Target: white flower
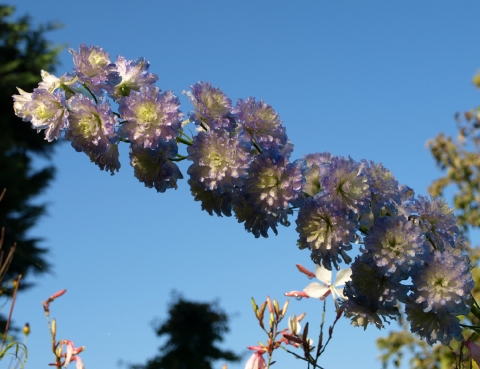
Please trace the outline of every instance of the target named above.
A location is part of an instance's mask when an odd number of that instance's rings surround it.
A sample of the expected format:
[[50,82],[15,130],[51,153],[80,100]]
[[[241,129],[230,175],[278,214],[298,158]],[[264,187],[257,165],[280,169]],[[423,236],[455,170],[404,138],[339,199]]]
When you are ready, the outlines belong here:
[[299,321],[296,316],[297,315],[293,315],[293,317],[289,317],[288,320],[288,327],[292,335],[297,335],[299,334],[301,330],[301,326]]
[[327,269],[320,265],[316,265],[315,272],[316,278],[324,284],[314,282],[310,284],[303,290],[309,297],[322,299],[326,298],[330,294],[332,294],[337,308],[338,309],[337,299],[348,299],[343,294],[343,287],[347,281],[351,279],[352,270],[349,268],[339,270],[336,276],[336,280],[332,283],[331,281],[332,277],[332,271]]

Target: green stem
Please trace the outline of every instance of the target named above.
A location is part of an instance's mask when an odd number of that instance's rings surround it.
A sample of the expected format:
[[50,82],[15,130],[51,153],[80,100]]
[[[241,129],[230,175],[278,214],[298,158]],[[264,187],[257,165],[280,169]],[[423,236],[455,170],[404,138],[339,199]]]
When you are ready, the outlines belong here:
[[191,146],[192,144],[192,142],[185,139],[181,137],[177,137],[176,140],[177,142],[182,143],[188,146]]
[[310,364],[317,368],[321,369],[325,369],[319,365],[318,365],[315,363],[311,362],[305,358],[297,354],[296,353],[289,350],[285,347],[282,345],[278,347],[282,349],[296,357],[298,359],[305,361],[310,365]]
[[184,155],[177,154],[177,157],[173,158],[168,158],[168,160],[175,162],[179,162],[184,160],[188,158],[187,156],[182,156]]
[[89,88],[86,84],[87,83],[83,83],[83,87],[90,93],[96,104],[98,104],[98,101],[96,97]]

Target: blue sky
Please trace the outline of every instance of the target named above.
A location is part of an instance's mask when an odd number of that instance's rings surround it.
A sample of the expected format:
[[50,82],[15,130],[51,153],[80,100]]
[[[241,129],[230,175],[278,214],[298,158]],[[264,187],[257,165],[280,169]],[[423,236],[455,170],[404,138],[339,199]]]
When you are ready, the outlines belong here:
[[[478,16],[480,3],[472,1],[454,2],[318,1],[138,1],[130,3],[85,0],[81,2],[16,0],[17,16],[30,12],[34,24],[57,20],[65,27],[48,35],[52,42],[77,49],[81,42],[103,47],[113,57],[120,54],[131,60],[143,55],[151,64],[150,71],[159,75],[158,87],[179,94],[186,114],[191,107],[181,92],[198,81],[208,81],[225,91],[232,100],[253,96],[272,105],[279,114],[295,147],[292,160],[308,153],[328,151],[336,155],[382,162],[402,182],[424,195],[430,182],[440,174],[424,143],[441,132],[455,134],[454,113],[476,106],[479,95],[470,81],[480,64]],[[97,169],[84,154],[76,153],[67,142],[59,146],[53,161],[58,170],[55,182],[39,200],[49,203],[49,212],[31,233],[44,239],[53,267],[52,274],[31,279],[37,286],[18,297],[14,315],[16,324],[31,323],[28,368],[42,368],[53,359],[41,301],[64,287],[69,292],[52,305],[52,315],[58,320],[58,336],[88,347],[82,355],[87,367],[116,368],[119,360],[139,364],[154,356],[160,343],[149,325],[155,317],[164,318],[172,289],[181,292],[185,298],[201,301],[219,300],[221,306],[232,315],[231,330],[222,346],[247,354],[245,347],[266,340],[254,318],[250,303],[251,295],[260,303],[268,294],[283,303],[284,292],[305,287],[310,282],[294,268],[297,262],[313,270],[308,252],[297,250],[295,224],[266,239],[256,239],[232,218],[209,217],[192,198],[186,181],[179,182],[179,189],[160,194],[135,180],[125,146],[121,152],[122,169],[113,177]],[[319,364],[328,369],[361,363],[365,368],[380,368],[374,341],[382,333],[370,326],[365,333],[343,318],[335,329],[334,338]],[[307,312],[311,332],[317,332],[322,305],[317,301],[291,301],[290,313]],[[276,369],[304,365],[286,354],[278,353]],[[72,69],[71,55],[64,50],[57,76]],[[327,325],[332,323],[333,314],[327,314]],[[333,312],[333,303],[328,301],[327,308]],[[244,362],[229,368],[243,368]],[[180,167],[185,174],[188,162]]]

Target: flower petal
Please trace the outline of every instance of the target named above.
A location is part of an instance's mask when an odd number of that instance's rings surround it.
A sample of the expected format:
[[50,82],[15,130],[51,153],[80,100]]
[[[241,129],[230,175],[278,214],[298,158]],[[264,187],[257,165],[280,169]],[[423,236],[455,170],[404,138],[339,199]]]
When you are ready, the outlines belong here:
[[345,300],[348,298],[343,294],[344,287],[334,287],[336,288],[332,288],[332,292],[335,298],[339,298]]
[[316,265],[315,270],[315,274],[318,280],[319,280],[322,282],[328,284],[326,285],[331,285],[332,270],[327,270],[327,269],[321,265]]
[[346,282],[350,280],[351,280],[351,276],[352,272],[351,268],[344,268],[346,269],[342,269],[337,273],[336,278],[334,285],[335,286],[340,286],[345,285]]
[[314,282],[310,284],[304,289],[304,292],[309,296],[315,298],[320,298],[322,297],[330,290],[329,287],[322,286],[322,285],[316,282]]

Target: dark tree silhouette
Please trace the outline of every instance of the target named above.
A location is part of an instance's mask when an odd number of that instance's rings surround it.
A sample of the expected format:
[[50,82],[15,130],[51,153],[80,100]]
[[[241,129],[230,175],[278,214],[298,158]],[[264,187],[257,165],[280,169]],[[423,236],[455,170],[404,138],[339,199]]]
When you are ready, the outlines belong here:
[[29,230],[46,211],[45,205],[32,204],[32,200],[46,188],[55,175],[53,166],[40,167],[37,163],[33,163],[33,157],[41,157],[49,159],[55,146],[45,140],[43,134],[39,134],[14,114],[12,95],[17,94],[16,86],[31,92],[41,79],[39,71],[43,69],[51,72],[58,63],[58,54],[61,48],[51,46],[44,36],[46,32],[59,27],[54,24],[41,25],[33,29],[29,16],[24,16],[14,21],[8,20],[14,11],[13,7],[0,5],[0,176],[0,190],[7,189],[6,193],[0,205],[0,227],[5,227],[5,236],[4,245],[8,248],[16,241],[17,249],[7,274],[6,279],[22,274],[24,278],[30,271],[43,272],[48,271],[48,264],[45,259],[46,249],[39,246],[40,239],[31,237],[27,234]]
[[220,359],[231,362],[239,361],[240,357],[231,351],[222,350],[215,345],[223,340],[223,335],[229,331],[228,324],[228,315],[218,307],[218,303],[204,303],[188,301],[179,296],[174,294],[172,301],[169,306],[169,318],[162,323],[154,324],[154,328],[158,337],[167,336],[165,344],[159,348],[160,354],[143,365],[132,365],[129,369],[212,369],[212,363]]

